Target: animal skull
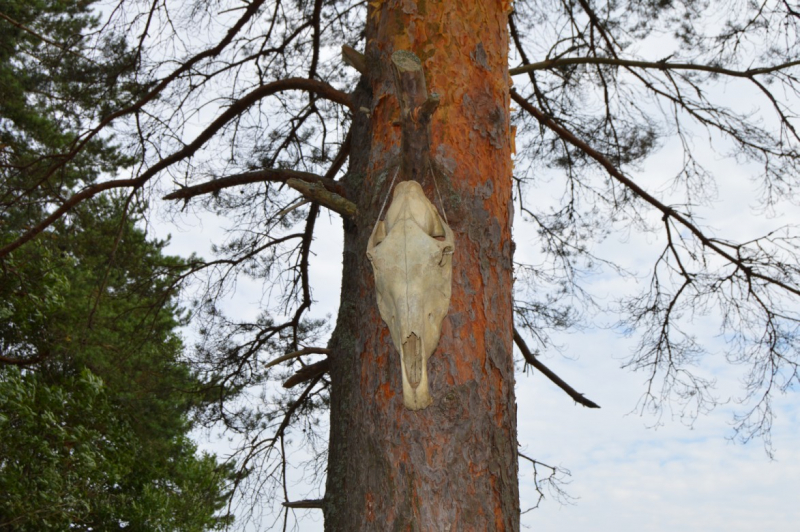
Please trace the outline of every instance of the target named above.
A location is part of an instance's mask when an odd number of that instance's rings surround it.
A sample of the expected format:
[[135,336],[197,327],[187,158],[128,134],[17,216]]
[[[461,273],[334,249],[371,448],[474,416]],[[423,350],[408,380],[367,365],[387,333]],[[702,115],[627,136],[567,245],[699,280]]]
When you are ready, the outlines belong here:
[[454,247],[453,232],[439,215],[435,207],[426,197],[419,183],[411,180],[397,183],[385,220],[377,223],[368,242],[367,254],[374,271],[378,305],[381,316],[389,328],[393,342],[401,356],[404,405],[411,410],[424,409],[432,403],[428,388],[427,362],[438,344],[443,319],[447,313],[451,296],[452,258]]

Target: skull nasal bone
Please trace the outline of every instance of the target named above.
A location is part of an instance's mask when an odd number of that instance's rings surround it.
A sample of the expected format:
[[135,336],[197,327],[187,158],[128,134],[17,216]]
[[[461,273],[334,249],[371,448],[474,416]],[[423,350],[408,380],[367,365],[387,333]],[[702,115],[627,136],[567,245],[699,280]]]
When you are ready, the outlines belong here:
[[403,360],[406,372],[406,377],[412,388],[416,389],[420,384],[422,377],[422,367],[423,363],[422,356],[421,339],[415,333],[411,333],[403,343]]

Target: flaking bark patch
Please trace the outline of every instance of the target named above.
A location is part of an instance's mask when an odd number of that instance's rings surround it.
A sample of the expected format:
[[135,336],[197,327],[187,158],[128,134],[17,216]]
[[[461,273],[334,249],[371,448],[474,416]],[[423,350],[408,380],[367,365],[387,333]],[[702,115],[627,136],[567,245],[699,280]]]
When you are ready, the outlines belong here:
[[473,52],[471,52],[470,56],[475,63],[480,66],[487,71],[491,71],[491,67],[489,65],[487,61],[487,57],[485,49],[483,43],[479,42],[476,46]]
[[463,112],[472,125],[472,129],[480,134],[481,138],[488,140],[495,149],[503,149],[509,146],[508,125],[507,116],[504,107],[499,104],[491,91],[485,89],[465,94],[462,101]]

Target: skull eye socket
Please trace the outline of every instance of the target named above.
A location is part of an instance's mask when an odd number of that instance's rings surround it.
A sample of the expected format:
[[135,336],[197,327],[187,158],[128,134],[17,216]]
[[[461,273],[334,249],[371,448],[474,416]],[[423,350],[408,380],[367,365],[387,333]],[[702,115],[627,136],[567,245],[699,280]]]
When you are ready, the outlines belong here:
[[387,236],[385,221],[379,221],[375,229],[373,240],[375,246],[379,245]]

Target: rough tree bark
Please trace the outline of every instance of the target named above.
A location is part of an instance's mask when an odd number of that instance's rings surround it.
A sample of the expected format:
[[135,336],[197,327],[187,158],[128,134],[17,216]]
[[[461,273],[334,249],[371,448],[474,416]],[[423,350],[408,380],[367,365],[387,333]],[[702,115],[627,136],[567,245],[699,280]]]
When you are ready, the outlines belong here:
[[[516,415],[512,345],[511,140],[509,126],[509,80],[507,66],[509,2],[474,0],[411,1],[390,0],[369,3],[363,80],[357,89],[350,167],[344,182],[347,196],[356,200],[359,216],[346,222],[341,303],[337,326],[330,343],[331,427],[327,488],[323,505],[326,531],[370,531],[519,530]],[[455,234],[452,297],[439,345],[428,363],[432,406],[413,412],[403,406],[400,359],[377,309],[373,275],[364,250],[400,161],[398,180],[415,179],[422,184],[429,199],[441,209],[430,168],[434,168],[447,219]],[[425,153],[401,157],[401,115],[391,57],[398,50],[409,50],[421,58],[428,90],[440,96],[429,125],[431,166]],[[424,148],[425,123],[404,144]]]

